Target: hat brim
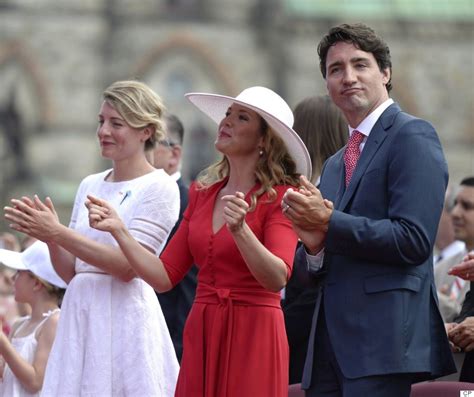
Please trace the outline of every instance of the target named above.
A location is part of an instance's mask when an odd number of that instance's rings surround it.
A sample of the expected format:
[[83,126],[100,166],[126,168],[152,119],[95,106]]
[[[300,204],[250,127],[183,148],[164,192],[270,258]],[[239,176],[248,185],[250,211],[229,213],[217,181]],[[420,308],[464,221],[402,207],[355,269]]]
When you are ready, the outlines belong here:
[[10,268],[17,270],[28,270],[41,279],[53,285],[63,289],[67,287],[67,284],[56,273],[50,261],[49,252],[45,243],[38,241],[22,252],[17,252],[0,248],[0,263]]
[[312,168],[311,167],[311,159],[307,149],[303,142],[296,132],[278,119],[264,110],[232,97],[222,95],[205,93],[188,93],[184,96],[201,111],[213,120],[217,125],[222,121],[228,108],[234,103],[244,106],[256,112],[263,118],[285,143],[289,153],[295,162],[297,172],[311,179]]
[[22,253],[4,249],[0,249],[0,263],[10,268],[18,270],[27,270],[27,268],[23,262],[21,254]]
[[49,250],[47,244],[41,241],[36,241],[22,252],[22,261],[27,269],[41,279],[55,286],[63,289],[67,287],[67,285],[56,272],[50,258]]

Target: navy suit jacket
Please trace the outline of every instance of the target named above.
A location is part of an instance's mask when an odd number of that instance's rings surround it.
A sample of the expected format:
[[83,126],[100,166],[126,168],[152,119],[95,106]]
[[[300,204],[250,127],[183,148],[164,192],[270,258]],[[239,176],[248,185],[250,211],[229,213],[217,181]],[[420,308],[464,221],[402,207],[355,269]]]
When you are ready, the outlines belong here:
[[[197,283],[197,276],[198,270],[196,266],[193,266],[184,277],[173,289],[164,293],[157,293],[158,298],[169,330],[177,356],[179,361],[181,361],[183,346],[183,331],[186,320],[194,300]],[[172,230],[168,239],[169,242],[178,227],[188,203],[188,188],[180,177],[177,181],[180,193],[180,209],[178,221]]]
[[[325,243],[324,262],[319,282],[329,335],[338,363],[345,377],[354,378],[375,375],[403,373],[416,373],[420,380],[456,372],[438,306],[433,276],[432,251],[448,179],[447,166],[436,131],[429,123],[401,111],[397,104],[392,104],[381,115],[369,135],[349,185],[345,189],[344,147],[326,162],[322,172],[320,187],[323,197],[333,201],[334,206]],[[304,388],[310,388],[315,330],[320,299],[316,303],[302,383]],[[306,259],[299,251],[300,262]]]

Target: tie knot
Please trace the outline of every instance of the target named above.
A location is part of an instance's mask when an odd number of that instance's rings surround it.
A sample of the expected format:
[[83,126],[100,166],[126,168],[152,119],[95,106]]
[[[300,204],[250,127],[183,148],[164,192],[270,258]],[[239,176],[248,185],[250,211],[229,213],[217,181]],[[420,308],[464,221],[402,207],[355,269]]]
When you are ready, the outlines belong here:
[[353,146],[359,147],[365,136],[364,134],[357,130],[354,130],[348,141],[348,146],[355,147]]

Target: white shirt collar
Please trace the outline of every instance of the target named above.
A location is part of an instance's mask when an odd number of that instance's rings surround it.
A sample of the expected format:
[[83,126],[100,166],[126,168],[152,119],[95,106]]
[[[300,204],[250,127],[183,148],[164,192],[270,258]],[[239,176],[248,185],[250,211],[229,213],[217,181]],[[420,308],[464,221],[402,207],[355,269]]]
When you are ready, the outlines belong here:
[[439,255],[442,255],[444,259],[445,258],[456,255],[457,254],[461,252],[466,251],[465,243],[461,241],[457,240],[456,240],[442,250],[441,251]]
[[389,98],[381,104],[374,110],[355,128],[349,127],[349,135],[351,136],[354,130],[356,130],[360,132],[367,137],[369,136],[372,129],[375,124],[381,115],[390,105],[394,103],[393,99]]

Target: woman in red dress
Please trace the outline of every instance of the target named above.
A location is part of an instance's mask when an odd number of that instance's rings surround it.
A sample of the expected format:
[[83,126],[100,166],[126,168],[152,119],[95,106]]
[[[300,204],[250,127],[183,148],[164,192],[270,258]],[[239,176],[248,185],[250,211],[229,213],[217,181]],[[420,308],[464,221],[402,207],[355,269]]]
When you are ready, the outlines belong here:
[[196,298],[186,323],[184,334],[182,363],[175,396],[188,397],[225,397],[239,396],[282,397],[288,394],[288,371],[289,353],[279,292],[290,278],[297,238],[290,223],[282,213],[280,200],[287,189],[297,187],[299,174],[311,176],[311,162],[306,148],[292,128],[293,114],[284,100],[274,92],[264,87],[253,87],[245,90],[235,98],[220,95],[197,93],[187,94],[187,98],[197,107],[219,124],[215,148],[224,155],[221,160],[204,171],[190,189],[189,202],[179,229],[159,259],[134,240],[111,207],[104,200],[89,196],[88,207],[91,226],[112,233],[138,275],[159,291],[166,291],[179,282],[194,262],[199,268]]

